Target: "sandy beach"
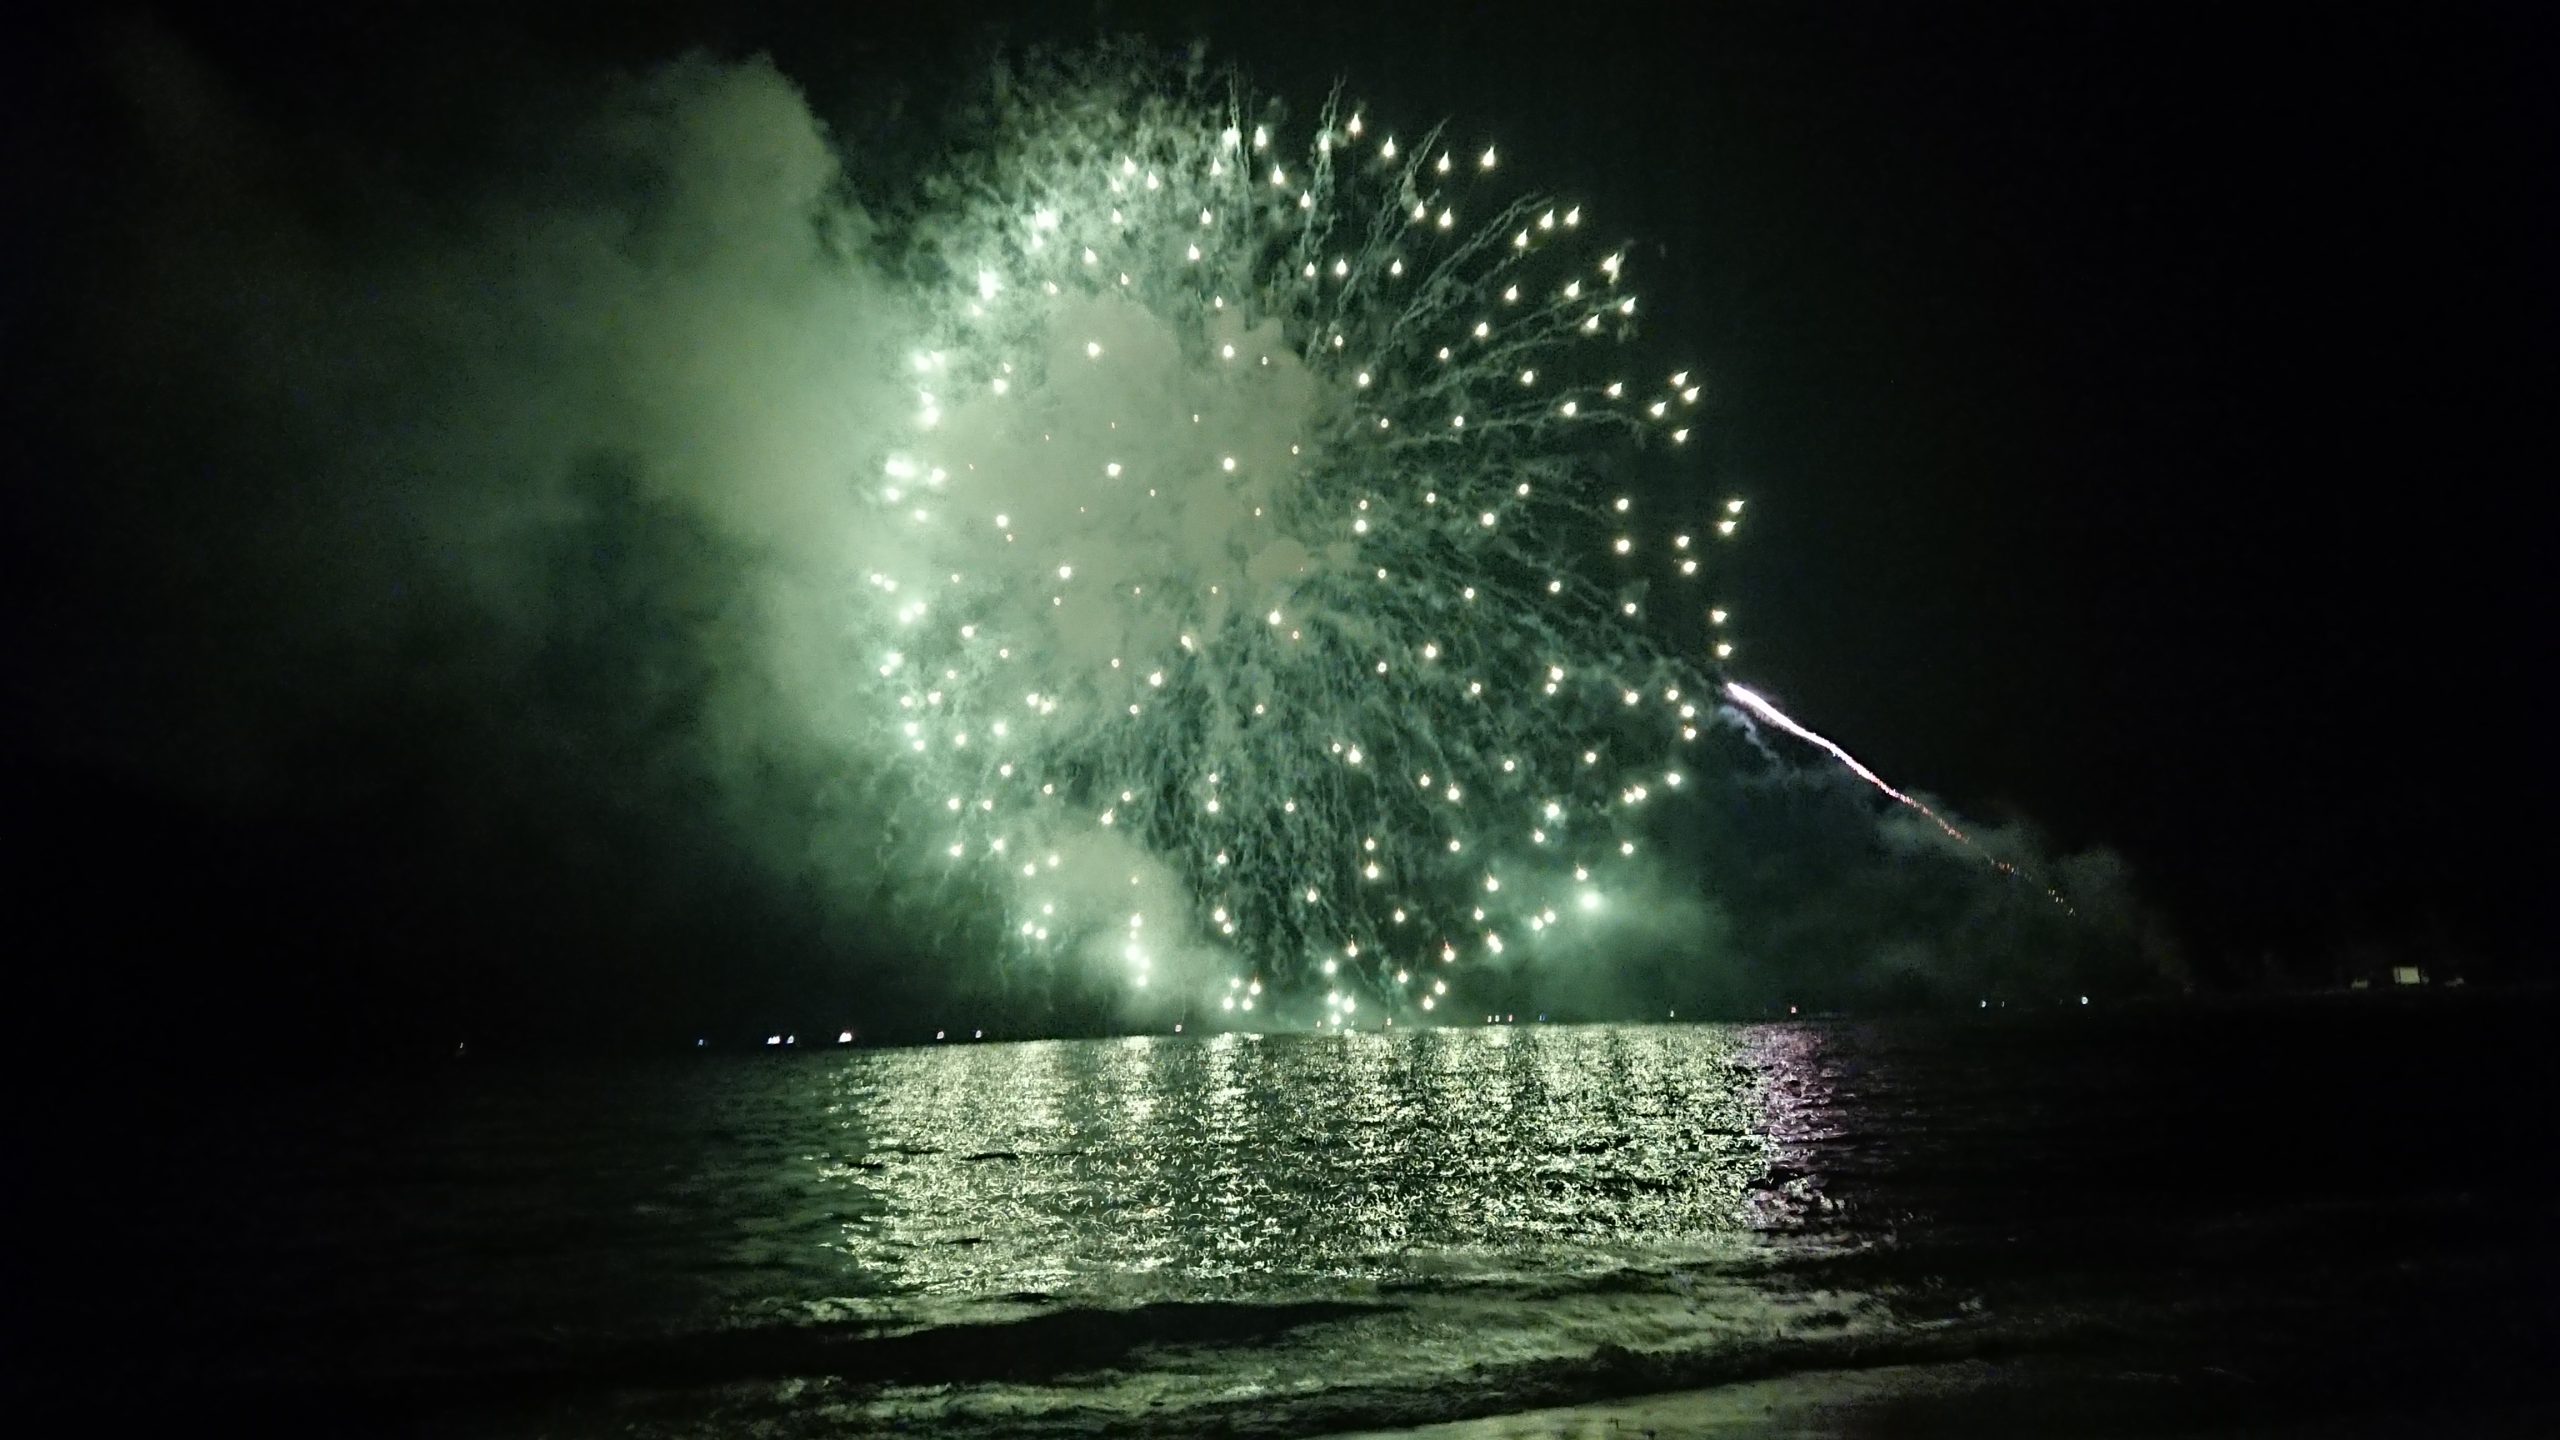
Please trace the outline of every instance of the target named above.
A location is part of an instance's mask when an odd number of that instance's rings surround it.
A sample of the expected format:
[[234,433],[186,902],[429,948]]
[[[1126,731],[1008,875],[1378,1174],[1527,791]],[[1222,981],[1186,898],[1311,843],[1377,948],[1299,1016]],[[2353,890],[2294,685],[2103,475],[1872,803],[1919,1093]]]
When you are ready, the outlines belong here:
[[1963,1362],[1807,1373],[1733,1385],[1471,1419],[1404,1429],[1350,1432],[1336,1440],[1846,1440],[1940,1440],[1984,1436],[2100,1436],[2171,1440],[2264,1436],[2269,1440],[2377,1440],[2408,1436],[2520,1437],[2560,1434],[2560,1403],[2481,1404],[2452,1397],[2421,1408],[2353,1406],[2230,1377],[2216,1386],[2183,1383],[2171,1376],[2094,1372],[2070,1365]]

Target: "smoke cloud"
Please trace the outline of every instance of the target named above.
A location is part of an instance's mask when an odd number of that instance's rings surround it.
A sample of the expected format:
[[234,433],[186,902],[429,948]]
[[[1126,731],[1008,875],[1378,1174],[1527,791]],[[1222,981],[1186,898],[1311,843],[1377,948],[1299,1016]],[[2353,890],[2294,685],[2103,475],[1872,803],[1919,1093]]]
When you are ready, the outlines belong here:
[[[491,162],[414,180],[387,149],[267,128],[175,42],[143,31],[116,56],[130,149],[104,190],[82,284],[67,302],[77,403],[77,493],[52,497],[70,552],[47,741],[161,796],[209,836],[247,834],[316,883],[236,876],[256,898],[205,897],[225,915],[267,907],[335,917],[335,939],[395,955],[302,953],[303,979],[388,961],[418,998],[615,1011],[635,983],[676,1005],[846,970],[877,989],[885,895],[859,757],[848,751],[840,595],[865,529],[849,502],[852,467],[876,455],[907,319],[870,257],[872,229],[801,94],[767,64],[685,60],[645,76],[583,86],[583,115],[499,117],[540,125]],[[90,875],[133,862],[105,823],[67,870]],[[338,842],[388,832],[393,853],[349,861]],[[393,913],[331,889],[376,889]]]

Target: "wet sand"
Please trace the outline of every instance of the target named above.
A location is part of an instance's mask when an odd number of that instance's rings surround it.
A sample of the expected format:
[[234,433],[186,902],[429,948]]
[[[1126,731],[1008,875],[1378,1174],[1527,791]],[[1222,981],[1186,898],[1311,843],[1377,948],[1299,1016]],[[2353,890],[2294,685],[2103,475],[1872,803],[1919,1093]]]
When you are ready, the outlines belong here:
[[2268,1386],[2233,1373],[2197,1377],[2096,1371],[2073,1365],[1967,1362],[1804,1373],[1762,1381],[1398,1429],[1350,1432],[1335,1440],[1754,1440],[1947,1440],[1991,1436],[2098,1436],[2172,1440],[2265,1436],[2269,1440],[2384,1440],[2388,1437],[2459,1436],[2503,1440],[2560,1434],[2560,1401],[2499,1401],[2449,1395],[2401,1406]]

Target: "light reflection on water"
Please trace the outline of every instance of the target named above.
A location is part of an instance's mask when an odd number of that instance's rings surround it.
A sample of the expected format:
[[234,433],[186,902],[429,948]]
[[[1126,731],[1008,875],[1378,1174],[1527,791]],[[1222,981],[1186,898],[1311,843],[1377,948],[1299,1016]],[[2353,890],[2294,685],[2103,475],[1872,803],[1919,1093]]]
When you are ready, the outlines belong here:
[[[1577,1250],[1605,1255],[1738,1238],[1787,1220],[1785,1192],[1770,1188],[1773,1066],[1800,1072],[1806,1033],[1725,1028],[1560,1027],[1313,1036],[1053,1042],[860,1053],[753,1069],[732,1078],[745,1102],[796,1108],[775,1086],[814,1088],[821,1118],[785,1165],[797,1173],[797,1205],[862,1290],[916,1295],[1132,1289],[1196,1292],[1358,1279],[1381,1280],[1499,1257],[1551,1264]],[[1790,1073],[1777,1104],[1792,1109],[1801,1075]]]
[[2541,1375],[2540,1331],[2513,1321],[2556,1292],[2551,1195],[2547,1009],[2500,1002],[2474,1009],[2173,1013],[2002,1025],[1510,1028],[1360,1036],[1115,1041],[703,1057],[648,1064],[466,1065],[285,1090],[178,1094],[28,1184],[82,1224],[26,1232],[63,1271],[31,1308],[55,1353],[20,1373],[179,1375],[190,1414],[208,1404],[199,1376],[253,1395],[379,1393],[378,1413],[529,1404],[523,1434],[1023,1433],[1306,1433],[1626,1388],[1875,1363],[1879,1354],[2090,1353],[2109,1375],[2305,1365],[2422,1373],[2412,1345],[2477,1374]]
[[[1799,1220],[1813,1185],[1795,1148],[1828,1083],[1822,1033],[1767,1027],[1505,1027],[1327,1036],[1156,1038],[712,1057],[662,1065],[456,1070],[440,1084],[310,1092],[224,1113],[165,1141],[169,1164],[196,1179],[190,1205],[152,1212],[136,1259],[225,1299],[230,1321],[189,1343],[257,1348],[318,1331],[399,1358],[435,1349],[839,1320],[934,1323],[1032,1296],[1101,1304],[1204,1298],[1244,1300],[1687,1265],[1757,1250]],[[378,1334],[329,1318],[354,1312],[406,1317]]]

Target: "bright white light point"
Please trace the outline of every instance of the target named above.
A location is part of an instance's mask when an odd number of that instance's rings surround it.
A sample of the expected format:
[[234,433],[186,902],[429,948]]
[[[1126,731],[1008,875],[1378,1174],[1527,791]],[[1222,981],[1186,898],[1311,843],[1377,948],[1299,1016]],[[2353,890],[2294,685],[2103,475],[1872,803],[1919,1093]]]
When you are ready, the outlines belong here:
[[1454,210],[1444,208],[1437,220],[1438,227],[1445,230],[1453,227],[1454,221]]
[[1619,537],[1613,543],[1613,547],[1617,554],[1625,554],[1631,552],[1633,541],[1627,537]]
[[1720,607],[1709,611],[1709,617],[1712,624],[1723,625],[1728,617],[1728,612]]
[[1460,839],[1452,837],[1447,843],[1447,847],[1453,854],[1462,850],[1462,843]]
[[1480,321],[1474,328],[1474,334],[1479,338],[1486,338],[1489,334],[1489,323]]
[[1489,169],[1495,168],[1497,161],[1497,153],[1495,147],[1488,147],[1479,158],[1480,168]]
[[1600,897],[1596,892],[1586,889],[1580,894],[1578,903],[1581,909],[1587,911],[1596,910],[1600,903]]
[[1102,352],[1102,348],[1098,342],[1088,341],[1084,349],[1089,358],[1098,358]]
[[1718,659],[1728,658],[1732,654],[1733,646],[1729,643],[1719,643],[1715,648],[1715,653]]
[[1726,503],[1726,508],[1729,514],[1738,515],[1743,511],[1745,501],[1738,499],[1729,499]]
[[1230,456],[1221,458],[1221,470],[1232,473],[1236,468],[1236,460]]
[[1575,416],[1578,411],[1577,402],[1567,401],[1562,404],[1560,408],[1561,414],[1568,418]]
[[1061,565],[1057,571],[1058,577],[1063,580],[1072,578],[1073,570],[1072,565]]
[[1633,690],[1623,692],[1623,700],[1626,705],[1633,706],[1639,703],[1641,699],[1640,692]]
[[1493,527],[1496,523],[1496,515],[1489,511],[1480,514],[1480,524],[1485,527]]
[[1735,532],[1736,522],[1730,519],[1717,522],[1717,530],[1719,534],[1729,536]]

